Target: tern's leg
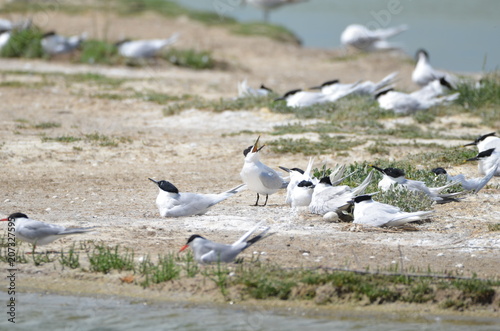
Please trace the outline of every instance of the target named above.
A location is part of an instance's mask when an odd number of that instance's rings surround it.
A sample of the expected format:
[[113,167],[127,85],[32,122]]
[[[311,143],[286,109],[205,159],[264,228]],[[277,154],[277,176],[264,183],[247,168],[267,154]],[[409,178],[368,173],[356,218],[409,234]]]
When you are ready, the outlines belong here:
[[254,205],[252,206],[258,206],[259,196],[258,192],[257,195],[257,199]]
[[261,206],[266,206],[267,204],[268,199],[268,195],[266,195],[266,199],[264,204]]

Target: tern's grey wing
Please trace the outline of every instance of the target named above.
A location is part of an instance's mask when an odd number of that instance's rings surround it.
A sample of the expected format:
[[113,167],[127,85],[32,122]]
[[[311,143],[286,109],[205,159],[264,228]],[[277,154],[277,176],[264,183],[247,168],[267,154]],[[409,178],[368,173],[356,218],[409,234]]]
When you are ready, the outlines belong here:
[[267,167],[259,174],[259,178],[264,186],[265,187],[271,189],[280,189],[282,186],[284,181],[283,180],[274,170],[268,167]]
[[210,242],[205,244],[201,252],[198,253],[200,254],[199,261],[203,263],[226,262],[232,262],[234,259],[241,251],[236,248],[232,247],[231,245],[221,244],[213,242]]
[[29,220],[21,224],[23,225],[15,230],[21,236],[30,240],[36,240],[44,237],[58,235],[62,233],[66,229],[62,226],[53,224],[50,224],[34,220]]

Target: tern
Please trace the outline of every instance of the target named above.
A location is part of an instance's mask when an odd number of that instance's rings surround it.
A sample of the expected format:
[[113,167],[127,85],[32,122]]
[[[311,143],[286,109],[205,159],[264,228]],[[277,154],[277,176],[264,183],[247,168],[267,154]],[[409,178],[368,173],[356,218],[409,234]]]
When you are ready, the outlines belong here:
[[9,30],[0,30],[0,50],[2,50],[9,41],[11,36],[11,31]]
[[34,247],[48,244],[64,236],[78,234],[86,233],[95,229],[95,227],[77,228],[67,228],[61,225],[51,224],[31,219],[26,214],[20,213],[14,213],[7,217],[9,218],[1,219],[0,221],[14,222],[15,226],[15,234],[17,239],[33,244]]
[[427,218],[434,211],[427,211],[407,212],[401,211],[398,207],[378,202],[372,200],[372,195],[362,195],[354,198],[354,208],[353,215],[354,219],[353,223],[377,227],[401,226],[409,222],[415,221]]
[[125,57],[130,58],[138,59],[139,58],[152,58],[163,48],[176,42],[178,39],[179,34],[175,33],[170,37],[166,39],[160,39],[138,40],[130,41],[132,40],[127,39],[120,41],[116,44],[119,54]]
[[275,193],[279,190],[286,187],[288,183],[275,171],[260,161],[260,151],[265,145],[258,147],[260,136],[259,136],[253,146],[250,146],[243,151],[245,158],[243,167],[240,173],[241,178],[248,188],[248,189],[257,193],[257,199],[254,206],[258,206],[259,198],[259,194],[266,195],[266,199],[263,206],[267,205],[268,196]]
[[425,182],[408,179],[405,178],[405,174],[403,170],[398,168],[393,168],[391,167],[383,169],[376,166],[372,165],[373,168],[379,171],[383,174],[383,178],[379,181],[378,186],[383,192],[395,188],[403,187],[404,188],[413,191],[420,191],[427,195],[430,198],[440,204],[455,201],[459,201],[455,196],[464,193],[460,192],[445,194],[439,194],[443,190],[457,184],[456,181],[440,187],[427,187]]
[[500,149],[492,148],[479,153],[475,157],[465,160],[468,161],[479,161],[478,166],[479,173],[482,175],[486,175],[490,172],[492,168],[495,168],[494,176],[500,176]]
[[217,194],[180,193],[178,189],[173,184],[168,181],[162,180],[158,181],[148,178],[159,187],[159,192],[156,200],[156,204],[162,217],[179,217],[197,215],[202,215],[206,213],[210,207],[246,189],[245,185],[241,184],[225,192]]
[[429,55],[427,51],[423,49],[419,49],[416,54],[417,59],[417,63],[412,73],[412,81],[420,86],[424,86],[433,81],[437,79],[446,78],[449,82],[456,79],[452,76],[443,72],[434,69],[431,65],[429,59]]
[[429,83],[418,90],[410,93],[411,96],[420,100],[424,99],[428,100],[439,97],[445,94],[449,90],[454,90],[454,87],[447,81],[445,77],[434,80]]
[[303,2],[308,1],[306,0],[245,0],[243,1],[259,9],[263,10],[263,18],[264,22],[268,22],[269,20],[269,12],[272,10],[288,4],[291,4]]
[[186,244],[181,248],[179,252],[183,251],[190,246],[194,253],[194,257],[197,262],[205,264],[221,262],[228,263],[232,262],[242,251],[259,241],[269,236],[265,234],[269,231],[270,227],[265,227],[263,231],[251,239],[247,240],[263,223],[265,221],[261,221],[253,228],[232,244],[222,244],[211,241],[199,235],[191,235]]
[[[285,203],[293,207],[292,202],[292,196],[293,192],[299,183],[304,181],[309,182],[314,186],[312,179],[310,175],[314,161],[314,158],[310,157],[308,165],[305,171],[299,168],[294,168],[290,169],[285,167],[279,166],[279,168],[289,173],[290,177],[289,182],[287,186],[287,195],[285,201]],[[304,185],[300,187],[307,187],[307,185]]]
[[440,167],[432,169],[432,172],[438,175],[446,175],[448,181],[453,182],[459,182],[462,186],[464,190],[470,191],[474,191],[474,193],[478,193],[491,179],[494,175],[497,169],[498,165],[492,167],[484,177],[471,178],[467,179],[464,174],[459,174],[452,177],[445,169]]
[[324,215],[329,212],[337,212],[347,208],[354,197],[364,192],[370,183],[373,176],[373,171],[371,171],[362,183],[357,188],[351,188],[347,185],[337,186],[333,186],[330,176],[323,177],[318,184],[316,184],[309,207],[309,211],[314,214]]
[[41,45],[45,53],[50,55],[54,55],[70,53],[77,49],[86,38],[86,33],[79,35],[75,35],[70,37],[66,37],[55,33],[54,31],[50,31],[43,35],[41,41]]
[[496,149],[500,150],[500,137],[496,137],[496,132],[492,132],[487,134],[486,134],[479,137],[473,142],[463,145],[465,148],[465,146],[469,146],[476,145],[479,153],[492,148],[496,148]]
[[275,101],[282,100],[286,100],[287,106],[290,107],[306,107],[311,106],[317,104],[321,104],[330,102],[334,102],[350,94],[355,91],[355,87],[348,89],[341,89],[332,93],[324,94],[326,93],[318,92],[304,91],[301,89],[297,89],[286,92],[283,96],[275,99]]
[[399,48],[396,44],[389,43],[386,39],[394,36],[408,29],[409,28],[405,25],[383,29],[379,29],[371,30],[362,25],[357,24],[353,24],[346,27],[342,33],[340,39],[343,46],[351,46],[360,50],[369,52],[379,50]]
[[271,89],[261,84],[260,88],[256,89],[249,86],[246,79],[241,82],[238,83],[238,97],[247,97],[252,96],[257,97],[266,96],[273,92]]
[[393,91],[393,89],[387,89],[376,94],[375,98],[378,102],[380,108],[394,111],[394,113],[406,115],[411,114],[419,110],[424,110],[437,105],[446,104],[456,100],[460,95],[458,92],[453,94],[440,97],[428,98],[430,99],[422,98],[417,98],[409,94],[401,92]]
[[398,72],[394,72],[383,78],[383,79],[376,83],[369,81],[359,81],[354,83],[348,84],[341,84],[337,79],[328,81],[323,83],[319,86],[312,87],[309,89],[320,89],[322,93],[327,94],[336,93],[340,91],[349,91],[350,94],[359,95],[369,95],[374,96],[376,92],[384,88],[393,84]]

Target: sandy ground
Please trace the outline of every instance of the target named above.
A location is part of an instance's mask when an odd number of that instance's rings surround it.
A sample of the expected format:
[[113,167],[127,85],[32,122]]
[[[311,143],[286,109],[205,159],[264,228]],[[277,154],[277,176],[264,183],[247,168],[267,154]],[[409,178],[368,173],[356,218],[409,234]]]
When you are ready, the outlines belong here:
[[[499,277],[500,235],[488,230],[488,224],[498,223],[500,218],[500,190],[491,188],[467,197],[458,204],[437,205],[431,222],[415,226],[417,231],[389,231],[353,230],[349,224],[324,222],[321,217],[293,211],[284,204],[284,191],[270,196],[268,207],[251,207],[255,200],[254,192],[245,191],[213,207],[206,215],[173,219],[160,218],[155,205],[157,189],[147,178],[171,180],[181,191],[208,193],[224,191],[241,183],[239,173],[243,164],[242,150],[252,144],[257,135],[231,134],[249,130],[261,133],[263,143],[274,138],[268,134],[275,125],[298,122],[290,116],[271,113],[268,109],[215,113],[189,109],[178,115],[166,117],[162,114],[163,106],[136,99],[110,100],[91,97],[103,88],[87,82],[66,83],[62,76],[53,76],[47,85],[36,88],[22,87],[1,87],[0,148],[1,171],[0,216],[21,211],[35,219],[68,226],[99,226],[98,232],[59,240],[45,247],[51,251],[70,247],[74,241],[90,239],[124,247],[133,247],[138,255],[164,253],[178,250],[190,235],[197,233],[215,241],[232,242],[261,219],[265,220],[275,234],[242,255],[248,259],[256,250],[262,258],[286,267],[317,266],[355,269],[386,270],[397,264],[408,270],[428,270],[466,276]],[[167,36],[176,31],[182,32],[178,48],[211,49],[216,59],[229,63],[229,69],[202,72],[162,65],[137,68],[90,66],[58,61],[0,59],[1,81],[43,81],[40,72],[78,73],[91,72],[131,79],[122,85],[139,91],[151,89],[171,95],[198,94],[207,98],[236,97],[236,83],[246,77],[251,85],[264,83],[280,91],[310,86],[334,77],[348,82],[364,79],[377,80],[394,71],[401,73],[398,87],[409,90],[416,89],[409,80],[412,64],[402,53],[388,53],[357,57],[350,61],[334,61],[343,51],[304,49],[255,37],[236,37],[219,28],[209,28],[183,18],[172,20],[148,15],[129,18],[108,17],[110,39],[117,39],[122,33],[133,38]],[[46,28],[67,24],[75,33],[93,25],[91,36],[99,36],[104,18],[92,13],[76,17],[55,13]],[[41,134],[51,137],[84,135],[97,132],[110,137],[126,137],[131,142],[122,142],[116,147],[103,147],[84,140],[73,143],[42,142]],[[275,154],[264,148],[262,160],[270,166],[306,167],[307,159],[304,155]],[[317,158],[316,165],[369,160],[374,157],[363,149],[368,145],[354,148],[348,155],[325,155]],[[452,118],[440,118],[435,125],[476,135],[496,130],[486,127],[464,128],[459,124],[478,120],[467,116]],[[60,273],[52,269],[20,265],[22,283],[22,271],[43,279],[52,279]],[[39,130],[28,125],[43,122],[60,122],[62,127]],[[452,170],[475,176],[478,168],[473,164],[465,164]],[[403,157],[413,151],[402,147],[391,150],[391,158]],[[32,70],[32,75],[9,75],[6,70]],[[466,141],[436,141],[445,145],[459,145]],[[44,284],[32,285],[35,289],[44,290]],[[492,184],[498,187],[499,179],[494,179]],[[421,168],[430,167],[422,160]]]

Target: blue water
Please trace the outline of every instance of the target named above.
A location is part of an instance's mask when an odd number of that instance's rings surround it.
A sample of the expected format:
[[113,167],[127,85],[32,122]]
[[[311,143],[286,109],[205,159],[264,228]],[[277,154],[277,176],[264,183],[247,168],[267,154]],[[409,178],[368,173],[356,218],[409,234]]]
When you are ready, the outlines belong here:
[[184,330],[188,331],[209,330],[233,331],[240,330],[271,330],[275,331],[306,330],[310,331],[321,330],[360,330],[373,331],[378,330],[391,331],[396,330],[449,331],[481,331],[498,330],[500,319],[474,318],[448,318],[436,316],[409,320],[395,312],[389,316],[332,311],[307,317],[301,314],[288,311],[269,311],[260,307],[249,309],[229,305],[208,307],[183,304],[147,304],[139,300],[134,301],[114,298],[98,298],[29,293],[16,293],[16,325],[9,323],[5,315],[0,320],[0,330],[14,329],[19,330],[139,330]]
[[[371,26],[377,25],[381,27],[407,24],[410,29],[390,40],[403,44],[404,51],[413,56],[418,48],[426,48],[431,56],[431,62],[435,67],[458,72],[476,72],[500,69],[500,1],[496,0],[351,0],[309,0],[308,2],[281,7],[270,14],[270,22],[285,26],[296,33],[303,42],[303,46],[330,49],[340,47],[340,34],[347,25],[355,23]],[[261,20],[263,16],[261,11],[249,5],[240,6],[243,0],[175,0],[183,5],[198,9],[217,11],[221,14],[233,17],[244,22]]]

